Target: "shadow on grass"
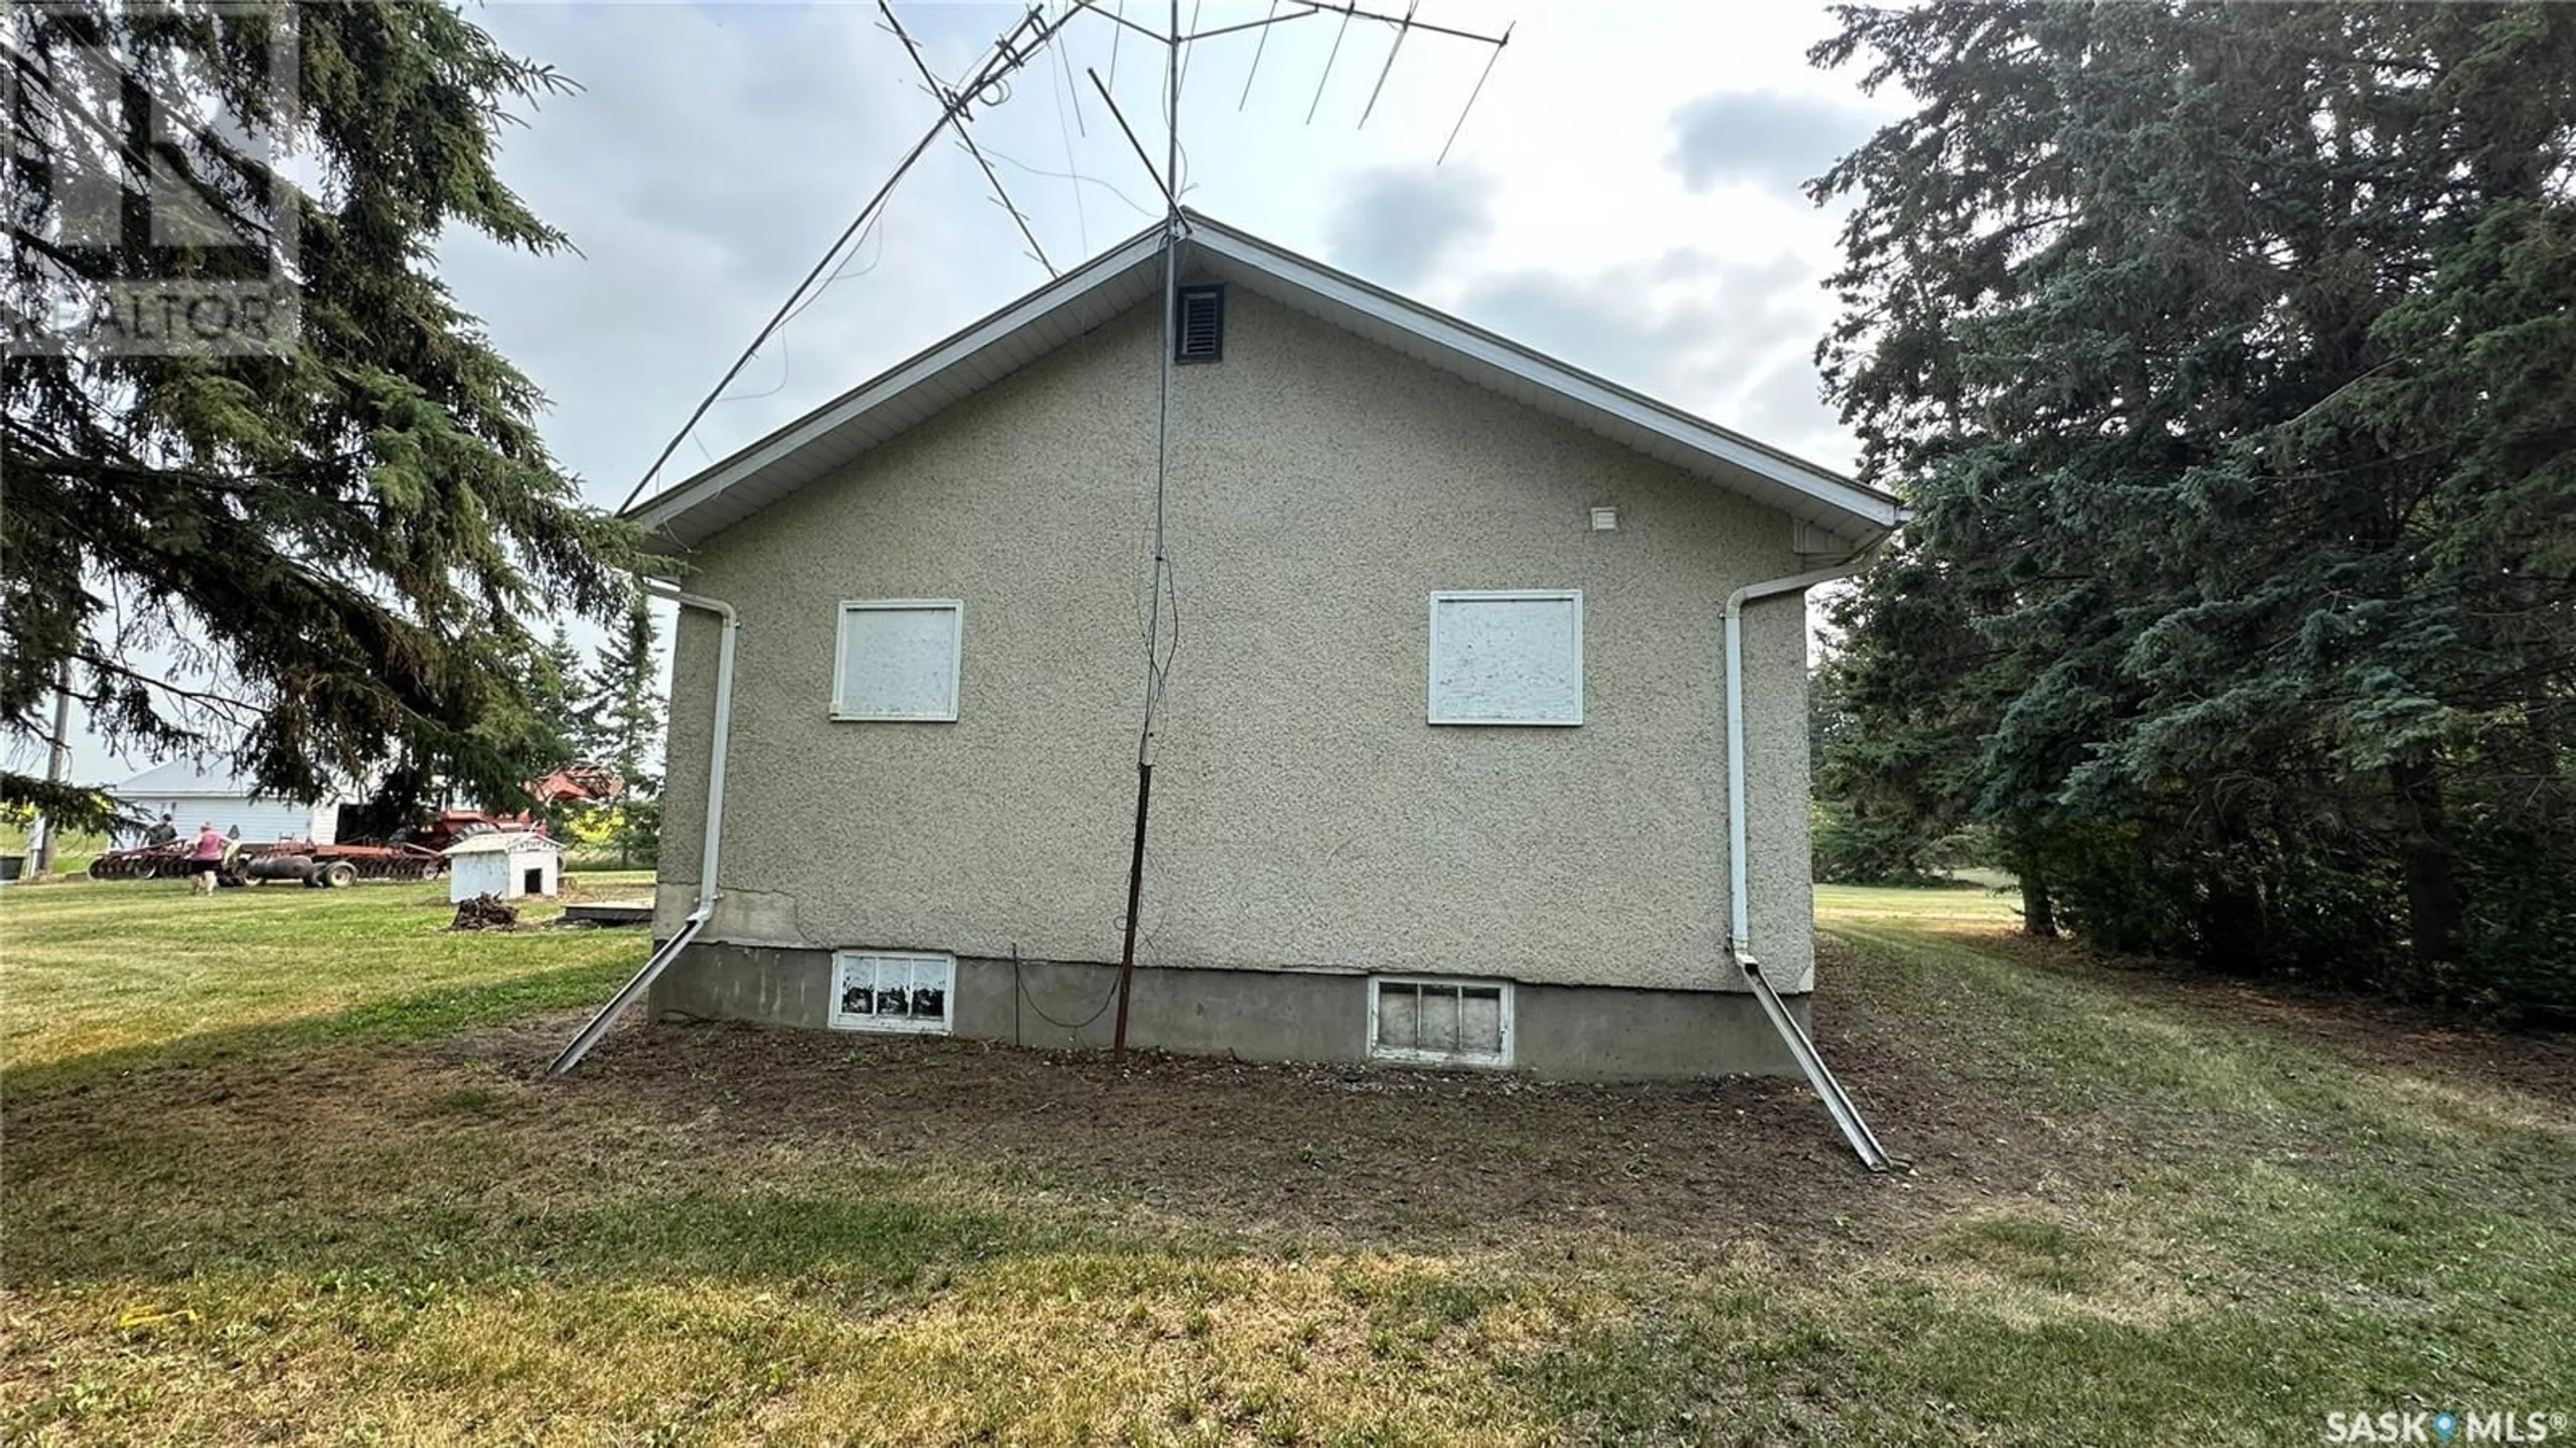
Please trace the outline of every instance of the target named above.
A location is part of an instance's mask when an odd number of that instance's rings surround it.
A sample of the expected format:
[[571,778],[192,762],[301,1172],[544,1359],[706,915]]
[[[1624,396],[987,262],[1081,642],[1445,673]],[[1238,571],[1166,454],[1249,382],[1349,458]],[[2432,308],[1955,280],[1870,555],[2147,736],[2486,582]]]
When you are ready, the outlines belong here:
[[14,1068],[0,1077],[12,1104],[68,1087],[128,1073],[199,1067],[227,1061],[337,1045],[393,1045],[422,1041],[515,1020],[539,1012],[603,1003],[641,960],[572,965],[435,988],[360,1003],[338,1010],[125,1045]]
[[[11,1241],[1,1279],[17,1285],[110,1280],[178,1283],[201,1276],[252,1273],[398,1292],[541,1281],[790,1281],[819,1291],[901,1291],[935,1266],[952,1269],[1037,1251],[1123,1252],[1119,1239],[1035,1212],[998,1210],[991,1186],[953,1174],[874,1165],[854,1153],[792,1152],[734,1138],[614,1095],[579,1098],[474,1055],[476,1030],[606,999],[627,967],[584,964],[425,990],[324,1013],[75,1056],[7,1074],[4,1106],[10,1168],[0,1190]],[[466,1052],[426,1048],[464,1035]]]
[[301,1208],[265,1202],[262,1193],[228,1193],[198,1178],[183,1203],[119,1205],[95,1192],[37,1188],[18,1193],[12,1214],[21,1217],[4,1277],[13,1286],[90,1281],[176,1285],[198,1279],[278,1276],[340,1288],[482,1290],[540,1281],[596,1285],[713,1282],[791,1285],[810,1295],[871,1295],[940,1284],[949,1273],[1004,1259],[1053,1252],[1119,1253],[1123,1244],[1108,1235],[1059,1226],[1030,1215],[894,1194],[894,1182],[729,1190],[711,1183],[669,1195],[608,1193],[579,1202],[459,1205],[442,1197],[491,1193],[491,1183],[448,1181],[368,1204],[324,1198]]
[[[1742,1293],[1666,1306],[1632,1321],[1592,1326],[1505,1371],[1506,1377],[1559,1409],[1580,1438],[1597,1442],[1779,1441],[1972,1442],[2034,1445],[2060,1442],[2303,1441],[2339,1403],[2282,1384],[2320,1385],[2386,1366],[2392,1339],[2384,1324],[2303,1312],[2292,1331],[2280,1317],[2236,1311],[2195,1312],[2164,1321],[2124,1322],[2085,1312],[2035,1318],[1963,1307],[1916,1282],[1889,1280],[1862,1287],[1826,1310],[1790,1295]],[[2456,1384],[2478,1386],[2476,1375],[2460,1372]]]

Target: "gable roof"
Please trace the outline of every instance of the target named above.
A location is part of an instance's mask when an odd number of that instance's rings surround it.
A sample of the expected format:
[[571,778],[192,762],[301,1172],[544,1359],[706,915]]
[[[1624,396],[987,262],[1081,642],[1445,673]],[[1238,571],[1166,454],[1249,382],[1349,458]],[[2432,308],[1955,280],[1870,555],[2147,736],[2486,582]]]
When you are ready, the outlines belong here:
[[496,854],[516,854],[537,851],[561,852],[562,847],[559,842],[531,831],[499,831],[472,836],[449,846],[440,853],[450,857],[491,853]]
[[109,791],[116,798],[128,800],[193,797],[235,799],[258,802],[304,805],[352,800],[364,792],[356,785],[342,784],[319,800],[306,800],[259,792],[249,780],[189,759],[173,759],[128,779]]
[[173,796],[248,797],[251,788],[246,783],[228,775],[212,773],[194,761],[177,758],[126,780],[112,791],[118,796],[130,798]]
[[[1880,539],[1907,516],[1895,497],[1193,212],[1185,212],[1184,256],[1193,267],[1784,511],[1858,548]],[[1159,223],[823,406],[624,512],[667,543],[688,549],[1159,293],[1163,229]]]

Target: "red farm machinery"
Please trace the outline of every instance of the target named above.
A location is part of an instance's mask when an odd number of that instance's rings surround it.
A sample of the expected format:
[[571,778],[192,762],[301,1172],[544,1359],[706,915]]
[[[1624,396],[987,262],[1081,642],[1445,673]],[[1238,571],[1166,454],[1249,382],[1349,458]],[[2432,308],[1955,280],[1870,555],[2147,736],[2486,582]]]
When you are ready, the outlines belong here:
[[[286,881],[316,888],[341,888],[363,881],[425,881],[440,877],[448,870],[443,848],[459,840],[500,828],[522,827],[523,817],[505,817],[481,811],[448,811],[416,829],[401,830],[387,843],[320,844],[302,841],[230,842],[216,875],[223,886],[247,886]],[[103,881],[186,877],[195,871],[190,842],[180,840],[104,852],[90,866],[89,875]]]

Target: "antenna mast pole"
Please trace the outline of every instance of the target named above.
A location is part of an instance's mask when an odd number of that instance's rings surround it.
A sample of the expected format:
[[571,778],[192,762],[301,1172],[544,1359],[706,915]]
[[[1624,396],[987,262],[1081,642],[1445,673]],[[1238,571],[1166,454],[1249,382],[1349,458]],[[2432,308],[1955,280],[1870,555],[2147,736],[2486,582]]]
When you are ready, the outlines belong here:
[[[1185,45],[1195,37],[1182,30],[1179,0],[1169,0],[1166,32],[1158,38],[1165,49],[1166,160],[1159,180],[1166,199],[1163,235],[1163,306],[1149,611],[1146,623],[1146,690],[1137,761],[1137,786],[1122,945],[1115,994],[1114,1057],[1124,1059],[1127,1048],[1159,708],[1170,664],[1159,627],[1171,588],[1166,523],[1172,440],[1173,384],[1178,345],[1178,250],[1187,228],[1180,199],[1184,191],[1178,142],[1181,68]],[[1415,0],[1400,17],[1308,0],[1296,0],[1302,8],[1282,17],[1276,0],[1259,28],[1320,13],[1340,13],[1343,22],[1333,41],[1336,56],[1351,19],[1362,17],[1392,25],[1396,35],[1360,119],[1363,125],[1375,106],[1404,38],[1418,26],[1491,44],[1497,57],[1510,36],[1488,37],[1421,24],[1414,19]],[[1096,72],[1092,78],[1132,145],[1136,139]],[[1121,15],[1118,24],[1150,34]],[[1094,8],[1098,0],[1075,0],[1080,8]],[[1223,26],[1216,34],[1257,26]]]
[[1177,346],[1177,258],[1182,229],[1178,167],[1179,82],[1182,47],[1179,0],[1170,0],[1166,76],[1166,163],[1164,177],[1167,202],[1163,242],[1163,318],[1159,379],[1159,404],[1151,586],[1146,634],[1146,694],[1137,765],[1137,794],[1113,1036],[1113,1057],[1122,1059],[1126,1054],[1147,827],[1149,818],[1154,746],[1166,661],[1162,656],[1159,627],[1166,593],[1166,494],[1170,461],[1173,376]]

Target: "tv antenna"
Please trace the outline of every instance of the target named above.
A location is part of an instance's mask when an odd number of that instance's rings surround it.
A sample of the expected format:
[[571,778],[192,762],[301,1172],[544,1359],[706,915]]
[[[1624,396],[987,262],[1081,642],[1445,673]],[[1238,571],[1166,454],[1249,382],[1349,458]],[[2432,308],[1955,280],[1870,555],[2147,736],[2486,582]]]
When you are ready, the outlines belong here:
[[[1163,230],[1162,328],[1149,603],[1145,624],[1146,688],[1137,759],[1137,786],[1113,1032],[1113,1054],[1126,1052],[1156,740],[1162,701],[1179,632],[1178,603],[1167,531],[1173,382],[1178,343],[1179,250],[1189,225],[1181,200],[1188,187],[1180,169],[1180,96],[1192,45],[1221,36],[1258,31],[1259,37],[1238,103],[1239,111],[1248,101],[1272,27],[1321,15],[1337,15],[1340,22],[1306,118],[1311,124],[1352,21],[1366,19],[1392,26],[1395,32],[1357,125],[1363,126],[1374,111],[1405,40],[1417,29],[1486,44],[1492,50],[1435,164],[1445,159],[1511,34],[1487,35],[1430,24],[1417,19],[1418,0],[1409,0],[1402,16],[1317,0],[1274,0],[1264,19],[1200,30],[1182,28],[1179,0],[1168,0],[1168,29],[1159,35],[1114,10],[1100,10],[1097,0],[1073,0],[1077,7],[1097,13],[1161,46],[1165,52],[1164,161],[1158,170],[1115,100],[1111,85],[1090,69],[1085,72],[1166,202]],[[1169,647],[1161,627],[1167,608],[1173,618]]]
[[[1512,35],[1510,26],[1498,35],[1440,25],[1418,18],[1420,0],[1408,0],[1401,15],[1332,0],[1272,0],[1263,18],[1199,29],[1200,0],[1193,0],[1191,24],[1184,28],[1180,0],[1168,0],[1164,27],[1158,30],[1126,15],[1127,0],[1070,0],[1051,19],[1043,5],[1033,6],[996,39],[961,83],[942,83],[887,0],[876,0],[886,29],[895,35],[941,112],[682,425],[620,506],[631,507],[755,355],[823,289],[842,278],[834,264],[876,223],[896,186],[944,132],[952,128],[1039,264],[1052,278],[1060,274],[970,130],[976,108],[991,110],[1009,99],[1008,81],[1058,38],[1076,17],[1091,16],[1111,26],[1110,80],[1086,66],[1085,73],[1165,202],[1162,220],[1162,327],[1149,603],[1143,622],[1146,686],[1137,758],[1137,788],[1122,947],[1115,993],[1114,1052],[1126,1050],[1157,727],[1180,624],[1167,525],[1174,367],[1178,340],[1179,248],[1189,229],[1180,141],[1181,93],[1194,46],[1226,36],[1257,36],[1237,106],[1246,107],[1273,28],[1320,17],[1336,18],[1335,35],[1304,120],[1312,124],[1354,21],[1392,29],[1387,51],[1356,124],[1363,128],[1381,100],[1405,41],[1416,32],[1484,45],[1490,52],[1434,163],[1443,164]],[[1113,96],[1120,41],[1130,32],[1163,52],[1163,160],[1158,166]],[[1172,621],[1168,639],[1162,624],[1167,610]]]
[[931,71],[918,45],[885,0],[878,0],[884,27],[896,35],[941,111],[672,436],[618,506],[629,509],[652,488],[671,459],[760,351],[822,292],[849,273],[837,267],[878,221],[898,185],[950,127],[986,176],[995,198],[1019,230],[1031,256],[1052,276],[1059,273],[1039,243],[1028,214],[1012,202],[1002,180],[969,132],[977,107],[989,112],[1007,101],[1012,78],[1054,44],[1077,17],[1094,17],[1112,30],[1109,82],[1092,77],[1106,100],[1115,86],[1120,41],[1130,32],[1164,51],[1166,76],[1165,161],[1158,169],[1123,116],[1109,102],[1120,127],[1164,198],[1167,246],[1185,229],[1179,201],[1187,186],[1172,181],[1180,165],[1178,97],[1190,49],[1202,42],[1251,33],[1258,37],[1238,100],[1238,112],[1246,108],[1274,27],[1321,16],[1337,17],[1336,37],[1305,119],[1311,125],[1344,40],[1355,20],[1386,27],[1394,32],[1360,124],[1371,116],[1406,38],[1416,32],[1486,45],[1491,50],[1434,163],[1444,164],[1513,32],[1487,34],[1421,20],[1414,0],[1401,15],[1327,0],[1272,0],[1264,18],[1185,31],[1176,0],[1168,5],[1167,29],[1157,30],[1125,15],[1126,0],[1070,0],[1051,17],[1044,5],[1033,6],[1001,33],[959,83],[947,86]]

